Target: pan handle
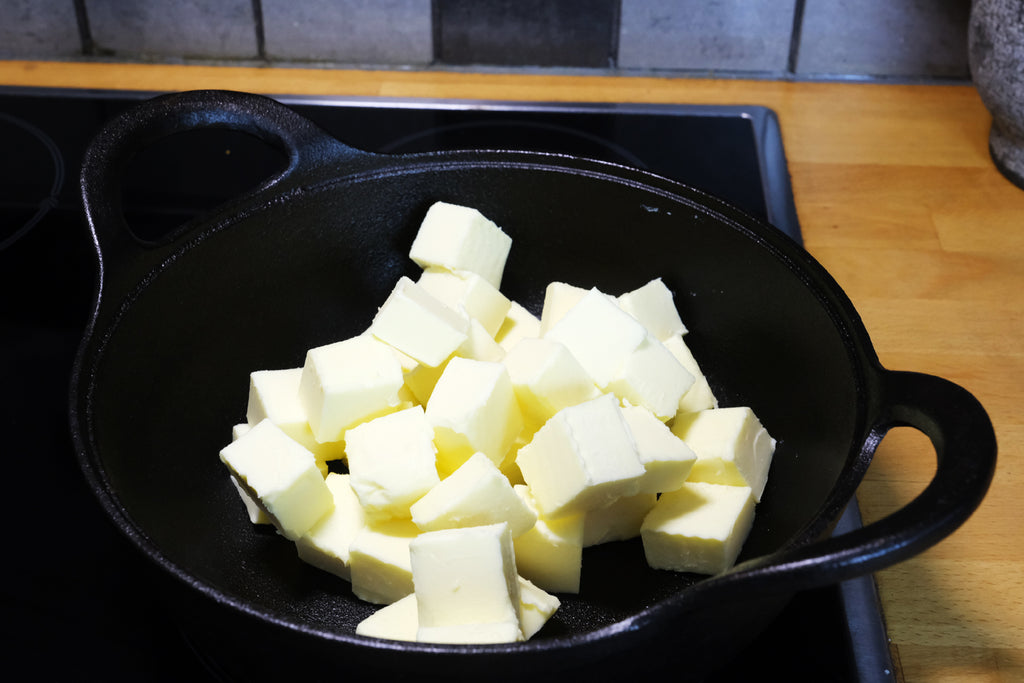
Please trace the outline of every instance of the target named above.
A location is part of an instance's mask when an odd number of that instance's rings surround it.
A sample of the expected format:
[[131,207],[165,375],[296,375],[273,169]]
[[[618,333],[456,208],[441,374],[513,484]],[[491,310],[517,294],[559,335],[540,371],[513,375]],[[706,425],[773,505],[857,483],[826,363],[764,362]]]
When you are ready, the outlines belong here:
[[872,453],[890,427],[911,426],[929,437],[936,451],[937,469],[931,482],[915,499],[889,516],[849,532],[740,563],[727,572],[698,583],[694,597],[729,600],[768,593],[787,594],[840,582],[878,571],[926,550],[956,530],[980,504],[994,475],[997,447],[993,426],[983,407],[968,391],[950,381],[927,374],[882,370],[878,376],[882,397],[878,415],[863,447],[865,455]]
[[315,170],[329,163],[335,168],[358,169],[361,162],[378,157],[373,154],[348,147],[298,113],[268,97],[226,90],[198,90],[163,95],[144,101],[108,123],[93,140],[85,153],[80,178],[80,185],[85,215],[100,255],[101,276],[110,275],[108,266],[135,263],[132,276],[139,277],[139,267],[147,267],[160,261],[169,247],[183,239],[189,230],[184,226],[158,243],[144,242],[133,236],[123,216],[121,183],[127,165],[139,152],[158,140],[177,133],[208,128],[224,128],[251,134],[284,152],[288,159],[286,167],[276,176],[268,179],[244,199],[249,200],[266,193],[282,194],[302,186]]

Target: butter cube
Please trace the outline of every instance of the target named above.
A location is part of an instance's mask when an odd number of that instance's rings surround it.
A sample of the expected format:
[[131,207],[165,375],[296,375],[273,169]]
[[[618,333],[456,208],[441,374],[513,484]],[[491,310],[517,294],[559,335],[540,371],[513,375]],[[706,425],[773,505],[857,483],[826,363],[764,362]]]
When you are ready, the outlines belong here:
[[548,593],[520,575],[519,582],[521,600],[520,619],[521,629],[524,639],[529,639],[541,629],[560,607],[561,603],[557,597]]
[[[228,476],[242,501],[250,520],[254,524],[272,524],[272,520],[266,511],[262,508],[254,497],[232,476]],[[233,426],[232,431],[232,441],[236,440],[251,429],[252,425],[245,423],[241,423]],[[326,476],[326,473],[322,468],[320,472]]]
[[440,481],[436,467],[436,450],[433,442],[434,432],[420,405],[376,418],[348,430],[346,440],[351,486],[367,514],[373,517],[409,517],[411,505],[429,491]]
[[415,593],[411,593],[390,604],[383,606],[357,624],[356,629],[356,635],[399,641],[415,642],[418,629],[418,612]]
[[327,461],[344,459],[344,445],[341,441],[320,443],[316,439],[309,424],[299,391],[303,368],[290,368],[281,370],[264,370],[251,373],[246,417],[249,425],[255,425],[263,419],[269,419],[291,437],[316,456],[323,474],[327,474]]
[[371,521],[358,532],[350,545],[349,554],[349,563],[353,593],[361,599],[376,604],[390,604],[412,593],[414,589],[410,559],[410,543],[421,532],[409,519],[392,519],[384,521]]
[[503,364],[453,357],[435,386],[424,413],[433,427],[437,450],[438,470],[444,476],[451,473],[476,452],[482,452],[497,465],[501,465],[524,425],[507,370]]
[[554,281],[548,284],[545,289],[545,293],[540,320],[540,332],[538,336],[543,336],[556,323],[587,294],[588,289],[558,281]]
[[403,385],[402,369],[399,360],[388,346],[368,335],[361,335],[345,340],[307,350],[299,387],[299,397],[316,440],[322,443],[342,441],[346,430],[362,422],[398,409],[401,404],[400,391]]
[[[418,611],[415,593],[411,594],[393,603],[382,607],[357,625],[356,630],[357,635],[402,641],[416,641],[418,632]],[[521,630],[524,639],[530,638],[540,630],[560,607],[560,600],[520,576],[519,581],[521,600],[520,610]],[[448,639],[457,642],[472,642],[472,636],[467,640],[458,640],[456,635],[449,632]]]
[[657,501],[657,493],[640,493],[630,496],[623,496],[604,507],[592,509],[586,512],[584,517],[582,545],[588,547],[605,543],[630,539],[639,536],[642,523]]
[[485,454],[477,452],[449,476],[435,486],[411,506],[410,510],[413,522],[423,531],[431,531],[471,526],[482,526],[506,522],[514,539],[528,530],[536,523],[536,515],[515,492],[509,481]]
[[618,297],[619,306],[636,319],[659,341],[664,341],[676,335],[684,335],[688,332],[681,319],[675,306],[672,293],[660,278],[656,278],[639,288]]
[[696,460],[697,456],[684,441],[671,432],[668,426],[647,409],[640,406],[627,406],[622,409],[624,417],[636,444],[639,458],[645,469],[645,474],[639,485],[639,491],[649,493],[657,493],[677,489],[686,481]]
[[563,344],[552,339],[528,338],[522,340],[511,349],[503,361],[507,369],[524,418],[534,432],[561,409],[596,398],[600,393],[593,381],[576,359]]
[[476,273],[465,271],[454,272],[443,269],[429,268],[422,273],[416,283],[450,308],[459,312],[471,319],[477,320],[492,338],[497,334],[509,311],[511,303],[495,286]]
[[511,642],[524,639],[519,625],[521,596],[511,533],[506,523],[427,532],[410,542],[410,554],[418,611],[419,630],[417,640],[427,642]]
[[672,431],[692,449],[697,457],[689,475],[688,480],[737,486],[748,486],[752,489],[754,500],[760,502],[767,479],[776,443],[749,407],[729,407],[679,415],[673,424]]
[[518,302],[512,301],[506,317],[501,326],[494,336],[495,341],[506,351],[510,350],[520,339],[540,336],[540,320]]
[[454,354],[459,357],[490,362],[501,362],[506,355],[506,350],[496,342],[479,321],[472,319],[469,324],[466,341],[457,348]]
[[516,461],[543,517],[551,517],[582,512],[595,507],[601,507],[621,496],[636,494],[640,480],[645,471],[637,453],[636,445],[614,395],[605,394],[596,399],[563,409],[548,421],[534,436],[530,443],[519,449]]
[[428,209],[410,249],[410,258],[423,268],[442,268],[454,271],[468,271],[478,274],[496,288],[500,288],[502,276],[512,240],[493,222],[476,209],[443,202],[437,202]]
[[369,331],[372,335],[425,365],[435,367],[441,364],[466,340],[469,322],[467,318],[445,305],[409,278],[402,276],[373,319]]
[[267,418],[220,451],[220,459],[229,469],[237,482],[243,486],[252,498],[257,499],[281,534],[293,541],[310,529],[318,520],[333,509],[333,499],[313,455],[289,437]]
[[681,335],[675,335],[663,341],[665,346],[695,379],[694,383],[681,398],[678,409],[678,413],[694,412],[719,407],[718,401],[714,395],[710,386],[688,346]]
[[605,390],[609,384],[619,376],[621,367],[632,352],[643,343],[648,336],[646,329],[631,316],[623,311],[606,295],[595,288],[589,291],[544,334],[544,338],[560,342],[566,346],[600,389]]
[[513,540],[519,574],[546,591],[575,594],[579,592],[582,567],[582,554],[584,538],[584,513],[551,518],[540,517],[535,501],[527,485],[515,485],[514,490],[538,517],[534,527]]
[[365,515],[357,497],[351,487],[349,474],[331,473],[327,475],[325,482],[333,497],[334,509],[323,517],[308,531],[295,541],[298,555],[303,561],[346,580],[351,580],[350,561],[350,547],[353,540],[366,523]]
[[662,421],[667,421],[677,414],[681,398],[694,383],[694,378],[668,350],[664,345],[649,334],[645,340],[626,356],[613,378],[604,387],[632,404],[646,407]]
[[663,494],[646,519],[641,529],[641,537],[647,562],[652,568],[704,574],[716,574],[733,566],[752,525],[755,505],[751,489],[745,486],[718,485],[701,482],[688,482],[676,491]]

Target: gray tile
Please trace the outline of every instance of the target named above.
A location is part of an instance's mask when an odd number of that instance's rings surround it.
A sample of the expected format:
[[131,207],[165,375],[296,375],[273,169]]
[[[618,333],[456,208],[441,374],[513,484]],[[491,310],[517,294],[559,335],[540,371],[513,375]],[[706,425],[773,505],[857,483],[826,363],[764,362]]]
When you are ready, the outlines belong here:
[[294,61],[322,61],[351,64],[410,65],[429,64],[433,59],[433,35],[431,0],[262,0],[266,57],[273,60]]
[[259,57],[252,0],[85,0],[92,36],[98,53],[145,58],[252,59]]
[[619,0],[507,0],[437,0],[440,43],[438,53],[441,62],[447,64],[477,64],[513,66],[610,67],[612,62],[614,30]]
[[967,24],[970,7],[970,0],[806,0],[801,39],[796,70],[800,75],[828,75],[967,78]]
[[68,0],[0,0],[0,58],[16,59],[53,58],[81,56],[82,46],[74,4]]
[[787,66],[793,22],[794,0],[622,0],[618,58],[620,68],[783,72]]

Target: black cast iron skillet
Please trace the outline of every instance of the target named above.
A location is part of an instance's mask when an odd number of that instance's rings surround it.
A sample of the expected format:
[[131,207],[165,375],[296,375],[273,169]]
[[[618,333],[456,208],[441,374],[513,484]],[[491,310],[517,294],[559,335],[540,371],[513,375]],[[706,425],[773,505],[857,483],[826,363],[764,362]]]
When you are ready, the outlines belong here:
[[[372,672],[394,679],[443,677],[540,678],[565,670],[605,677],[667,667],[691,679],[712,670],[767,625],[794,592],[873,572],[921,552],[955,530],[981,502],[993,473],[997,449],[993,429],[981,405],[962,388],[937,377],[882,368],[853,305],[827,273],[791,239],[714,198],[668,180],[621,166],[558,155],[480,151],[381,156],[350,149],[286,107],[263,97],[229,92],[193,92],[150,100],[110,123],[89,147],[81,177],[85,213],[96,242],[100,274],[96,305],[76,360],[70,404],[72,429],[82,469],[110,518],[161,571],[161,590],[196,646],[216,657],[227,678],[295,677],[296,667],[312,680]],[[407,252],[425,209],[437,199],[477,207],[514,238],[502,291],[538,313],[546,283],[557,279],[618,294],[660,276],[673,289],[682,317],[692,331],[687,340],[723,405],[750,405],[779,443],[764,499],[737,567],[712,578],[647,569],[639,542],[616,543],[587,550],[580,595],[565,597],[556,618],[529,643],[487,646],[443,646],[357,638],[353,627],[375,608],[355,599],[346,583],[300,562],[291,543],[250,525],[217,455],[244,413],[250,371],[301,366],[306,349],[363,332],[399,276],[418,273]],[[164,136],[208,126],[249,131],[287,152],[288,168],[253,192],[155,244],[134,238],[120,211],[121,172],[138,150]],[[834,539],[828,534],[855,491],[882,436],[894,425],[911,425],[929,436],[937,453],[937,471],[926,491],[890,517]]]

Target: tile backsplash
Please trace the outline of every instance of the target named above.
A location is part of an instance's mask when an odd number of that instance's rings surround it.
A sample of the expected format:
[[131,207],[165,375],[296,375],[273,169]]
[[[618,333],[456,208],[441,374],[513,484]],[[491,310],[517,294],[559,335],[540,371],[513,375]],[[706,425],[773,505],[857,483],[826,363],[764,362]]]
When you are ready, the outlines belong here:
[[831,79],[969,80],[966,39],[970,0],[0,0],[0,59],[100,60],[318,66],[341,68],[399,68],[535,70],[566,69],[630,75],[702,75],[728,77]]

